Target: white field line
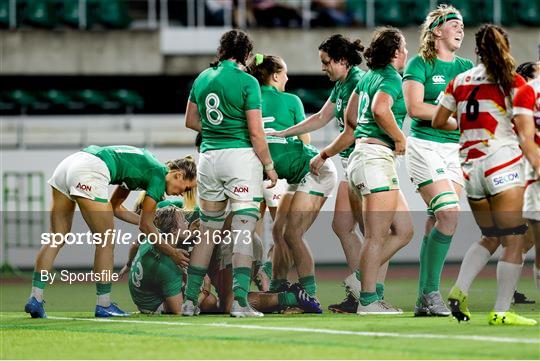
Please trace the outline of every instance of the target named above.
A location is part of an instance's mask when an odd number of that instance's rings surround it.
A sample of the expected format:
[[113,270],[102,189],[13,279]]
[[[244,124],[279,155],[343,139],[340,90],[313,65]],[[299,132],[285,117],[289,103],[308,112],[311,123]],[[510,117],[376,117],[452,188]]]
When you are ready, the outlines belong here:
[[124,323],[182,326],[229,328],[271,331],[302,332],[307,333],[322,334],[352,335],[356,336],[383,337],[413,339],[431,339],[452,340],[473,341],[503,343],[536,344],[540,344],[540,339],[528,338],[497,337],[491,336],[461,335],[423,334],[409,334],[385,332],[353,331],[313,328],[290,327],[267,326],[224,323],[196,323],[182,322],[160,321],[150,321],[122,319],[84,318],[58,317],[50,316],[49,319],[60,320],[71,320],[78,321],[101,322]]

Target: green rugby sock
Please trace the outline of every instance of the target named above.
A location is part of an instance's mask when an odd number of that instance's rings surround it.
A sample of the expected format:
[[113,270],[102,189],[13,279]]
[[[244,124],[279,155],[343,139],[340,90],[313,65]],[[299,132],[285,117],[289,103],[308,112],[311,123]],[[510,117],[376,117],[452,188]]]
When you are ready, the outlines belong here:
[[283,284],[287,283],[287,280],[285,279],[271,279],[269,290],[271,292],[276,292]]
[[379,283],[376,283],[376,292],[380,300],[383,300],[384,298],[384,285],[385,284],[377,282]]
[[46,282],[41,280],[41,273],[39,272],[33,272],[32,285],[34,287],[36,287],[40,289],[44,289],[45,288]]
[[422,305],[422,297],[426,279],[426,257],[427,239],[427,235],[425,235],[422,241],[420,251],[419,259],[420,263],[419,268],[419,273],[418,292],[416,306],[421,307]]
[[234,299],[243,307],[248,305],[247,295],[248,295],[251,279],[251,269],[248,267],[238,267],[233,269],[233,287]]
[[111,296],[112,287],[112,283],[96,283],[96,289],[97,299],[96,304],[100,306],[107,307],[109,307],[111,303],[110,294]]
[[196,306],[198,303],[198,298],[200,291],[202,285],[204,280],[204,276],[206,275],[207,269],[203,267],[193,266],[189,266],[187,270],[187,278],[185,290],[185,300],[191,300]]
[[377,293],[375,292],[360,292],[360,303],[364,306],[366,306],[370,304],[379,300],[379,297]]
[[264,263],[262,267],[263,272],[271,279],[272,277],[272,262],[270,261],[268,261]]
[[447,253],[448,253],[453,235],[446,235],[442,233],[434,226],[428,237],[426,248],[426,275],[425,284],[423,290],[424,294],[439,290],[441,275]]
[[299,278],[299,283],[310,296],[315,296],[317,289],[317,287],[314,275],[311,275]]
[[298,305],[296,297],[294,293],[290,292],[281,292],[279,293],[278,294],[278,304],[281,306],[296,306]]

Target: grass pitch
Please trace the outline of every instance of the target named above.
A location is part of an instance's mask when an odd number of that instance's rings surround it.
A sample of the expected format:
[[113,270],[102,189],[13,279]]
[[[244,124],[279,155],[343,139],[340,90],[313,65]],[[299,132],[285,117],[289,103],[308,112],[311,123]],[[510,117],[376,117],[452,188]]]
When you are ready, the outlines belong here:
[[[49,319],[32,320],[22,311],[29,293],[30,283],[4,284],[0,285],[1,297],[1,331],[0,358],[6,359],[294,359],[540,359],[540,327],[495,327],[487,325],[487,315],[494,301],[496,286],[495,279],[477,279],[471,290],[472,322],[459,324],[451,318],[412,318],[412,308],[416,295],[416,279],[395,279],[387,282],[385,299],[407,311],[401,316],[362,316],[325,313],[321,315],[267,315],[261,319],[234,319],[224,315],[205,315],[194,317],[134,315],[128,318],[101,320],[93,318],[94,297],[94,284],[56,285],[46,288],[46,308]],[[319,281],[319,297],[325,308],[342,297],[344,292],[338,281]],[[124,310],[135,311],[125,284],[115,284],[113,291],[114,298]],[[520,314],[540,320],[539,304],[529,305],[517,305],[513,308]],[[521,280],[519,290],[540,301],[532,280],[527,277]],[[443,281],[442,291],[445,297],[451,284]]]

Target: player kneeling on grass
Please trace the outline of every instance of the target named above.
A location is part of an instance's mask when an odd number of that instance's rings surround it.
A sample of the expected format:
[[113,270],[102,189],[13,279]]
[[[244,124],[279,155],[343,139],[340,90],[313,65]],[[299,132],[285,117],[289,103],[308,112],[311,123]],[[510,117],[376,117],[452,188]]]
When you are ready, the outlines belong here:
[[[183,298],[181,290],[182,286],[183,272],[171,258],[154,247],[152,243],[146,241],[139,245],[129,273],[129,289],[133,301],[141,313],[151,314],[156,313],[180,314]],[[175,246],[175,242],[184,243],[184,233],[188,228],[188,224],[181,209],[171,205],[157,210],[154,223],[169,245]],[[187,268],[189,260],[187,251],[182,250],[184,260],[181,266]]]
[[[337,173],[334,165],[330,160],[321,166],[316,173],[309,173],[309,161],[318,155],[317,149],[296,138],[275,136],[276,131],[288,125],[297,123],[304,114],[303,106],[299,98],[284,91],[288,79],[286,65],[282,59],[276,56],[257,54],[255,58],[249,65],[249,71],[259,82],[261,86],[263,119],[265,119],[265,129],[268,133],[267,140],[276,171],[280,179],[285,179],[290,184],[289,189],[294,195],[289,203],[281,203],[274,225],[275,246],[274,261],[276,268],[274,275],[281,276],[281,283],[285,283],[288,271],[287,263],[282,270],[278,270],[276,259],[282,253],[277,251],[282,245],[290,249],[297,270],[299,283],[312,299],[315,308],[309,312],[322,313],[316,297],[316,285],[314,273],[314,261],[308,246],[303,237],[315,220],[326,200],[333,190],[337,182]],[[276,279],[271,282],[271,289],[281,289],[280,285],[276,285]],[[282,219],[282,214],[287,216]]]
[[[70,232],[76,205],[80,208],[82,215],[93,234],[101,236],[102,243],[96,245],[94,273],[112,272],[114,261],[114,243],[109,235],[114,228],[114,216],[129,223],[140,225],[139,229],[147,235],[158,232],[153,224],[156,205],[165,195],[180,195],[196,186],[196,166],[192,158],[182,158],[162,164],[148,150],[127,146],[89,146],[81,151],[69,156],[59,164],[49,182],[52,187],[51,232],[64,235]],[[41,278],[41,271],[50,271],[62,245],[52,244],[44,244],[38,253],[34,270],[31,295],[24,310],[34,318],[46,318],[43,302],[43,291],[45,283]],[[112,284],[96,282],[97,304],[95,310],[95,317],[123,316],[127,314],[110,301]],[[131,190],[144,189],[147,193],[143,202],[140,216],[126,209],[123,205]],[[170,256],[177,265],[184,261],[183,255],[166,243],[155,245],[161,252]],[[108,194],[108,184],[122,185],[117,187],[109,201]]]
[[[523,262],[524,235],[528,228],[522,216],[524,185],[523,154],[511,122],[513,108],[512,102],[516,89],[525,83],[522,77],[515,72],[515,62],[510,53],[510,46],[507,34],[502,28],[492,25],[483,25],[475,35],[477,52],[481,63],[472,69],[460,74],[450,82],[432,120],[433,128],[449,130],[460,129],[460,157],[468,200],[476,221],[484,236],[500,237],[504,249],[497,265],[497,294],[494,309],[489,316],[489,325],[536,325],[538,321],[523,317],[510,311],[511,300],[521,273]],[[458,320],[468,320],[471,316],[467,306],[467,294],[455,286],[448,297],[452,313]],[[451,118],[452,113],[457,113],[456,120]]]

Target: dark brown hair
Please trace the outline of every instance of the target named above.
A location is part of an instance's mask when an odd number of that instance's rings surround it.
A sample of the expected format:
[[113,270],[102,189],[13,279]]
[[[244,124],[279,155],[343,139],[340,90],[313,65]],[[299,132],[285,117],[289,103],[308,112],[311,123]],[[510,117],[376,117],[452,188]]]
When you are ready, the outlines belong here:
[[346,60],[349,66],[355,66],[362,63],[362,52],[364,51],[364,47],[361,43],[360,38],[352,42],[347,38],[340,34],[336,34],[331,36],[320,44],[318,50],[326,52],[333,61],[337,62],[342,60]]
[[253,44],[247,33],[240,30],[235,29],[224,33],[220,39],[220,44],[217,51],[217,60],[209,65],[215,68],[221,61],[229,59],[234,59],[238,62],[244,65],[246,62],[253,49]]
[[263,59],[261,63],[257,65],[257,57],[254,57],[251,61],[248,66],[248,72],[252,75],[258,80],[261,85],[266,85],[270,83],[270,79],[272,74],[280,72],[283,68],[283,61],[280,57],[271,55],[263,55]]
[[532,62],[526,62],[521,64],[517,67],[516,72],[520,75],[527,81],[528,81],[535,78],[538,66],[538,63]]
[[396,28],[388,27],[385,27],[376,29],[370,44],[364,53],[367,62],[367,66],[371,69],[375,69],[382,68],[391,63],[395,55],[396,51],[398,51],[404,38],[402,32]]
[[516,74],[515,69],[515,61],[510,52],[510,46],[508,36],[504,29],[498,26],[491,24],[485,24],[479,29],[475,35],[477,51],[481,61],[485,66],[488,77],[488,79],[501,85],[505,92],[509,92],[514,78]]

